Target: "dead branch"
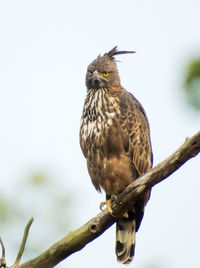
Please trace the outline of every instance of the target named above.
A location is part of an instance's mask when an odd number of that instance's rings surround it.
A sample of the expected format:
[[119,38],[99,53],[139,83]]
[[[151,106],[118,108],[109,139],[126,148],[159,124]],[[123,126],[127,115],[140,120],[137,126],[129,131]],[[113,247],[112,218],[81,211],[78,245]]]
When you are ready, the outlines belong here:
[[14,263],[10,268],[14,267],[18,267],[20,263],[21,259],[22,256],[24,251],[26,242],[28,237],[30,227],[33,222],[34,218],[32,217],[28,222],[25,228],[23,237],[19,251],[16,259]]
[[2,240],[0,236],[0,243],[2,250],[2,257],[0,259],[0,268],[2,268],[6,267],[5,254],[5,248]]

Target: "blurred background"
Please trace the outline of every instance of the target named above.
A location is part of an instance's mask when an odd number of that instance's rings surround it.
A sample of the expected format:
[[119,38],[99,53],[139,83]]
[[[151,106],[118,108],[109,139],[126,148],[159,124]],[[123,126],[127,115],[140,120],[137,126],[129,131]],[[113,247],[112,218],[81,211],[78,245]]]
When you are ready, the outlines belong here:
[[[85,76],[87,66],[98,54],[107,52],[117,44],[121,50],[135,50],[137,54],[118,56],[118,66],[122,85],[129,91],[134,94],[143,105],[149,118],[154,156],[154,165],[164,159],[182,144],[187,136],[195,134],[200,129],[200,2],[196,0],[141,1],[129,0],[124,1],[114,0],[107,1],[45,0],[0,0],[0,233],[6,248],[7,263],[11,266],[16,256],[26,223],[32,215],[35,219],[31,228],[23,261],[36,256],[67,234],[70,230],[74,230],[99,213],[99,204],[105,197],[97,193],[91,183],[87,170],[85,161],[79,146],[79,127],[83,104],[86,93]],[[143,221],[137,236],[135,258],[129,267],[142,268],[178,268],[199,267],[200,221],[199,209],[200,197],[199,156],[192,159],[165,181],[154,187]],[[116,260],[114,251],[115,243],[115,225],[100,237],[58,265],[59,268],[92,267],[122,267]]]

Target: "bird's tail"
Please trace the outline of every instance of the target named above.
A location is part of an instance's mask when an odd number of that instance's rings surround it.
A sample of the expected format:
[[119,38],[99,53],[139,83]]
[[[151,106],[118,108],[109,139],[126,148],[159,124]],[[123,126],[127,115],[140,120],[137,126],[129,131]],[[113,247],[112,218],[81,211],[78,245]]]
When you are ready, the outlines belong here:
[[135,240],[136,224],[136,220],[132,217],[129,216],[128,218],[123,218],[118,221],[116,225],[116,247],[115,249],[118,261],[124,264],[127,264],[131,262],[133,258],[135,249]]

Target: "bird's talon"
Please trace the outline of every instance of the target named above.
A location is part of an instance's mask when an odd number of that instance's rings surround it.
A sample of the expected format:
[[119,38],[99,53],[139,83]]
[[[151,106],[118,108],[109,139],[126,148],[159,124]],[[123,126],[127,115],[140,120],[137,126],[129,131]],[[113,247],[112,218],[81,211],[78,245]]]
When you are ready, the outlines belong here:
[[129,217],[128,213],[126,211],[122,216],[122,218],[124,218],[128,219]]
[[108,212],[113,216],[114,216],[112,208],[112,203],[117,200],[117,196],[116,195],[112,195],[110,199],[106,201],[101,202],[100,205],[100,209],[102,210],[104,209],[102,209],[105,204],[107,207]]
[[109,200],[101,202],[100,205],[100,209],[102,210],[104,209],[102,209],[105,204],[107,207],[108,212],[112,215],[113,212],[111,206],[112,202],[110,198]]
[[102,201],[100,204],[100,208],[103,212],[103,208],[107,203],[107,201]]
[[117,196],[115,195],[111,195],[111,199],[110,197],[111,203],[117,200]]

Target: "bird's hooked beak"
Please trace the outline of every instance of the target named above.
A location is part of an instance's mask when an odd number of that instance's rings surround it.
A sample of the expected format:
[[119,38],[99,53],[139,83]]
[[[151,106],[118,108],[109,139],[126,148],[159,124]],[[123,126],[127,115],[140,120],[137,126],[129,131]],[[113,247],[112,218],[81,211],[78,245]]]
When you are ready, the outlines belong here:
[[101,87],[102,81],[102,75],[96,70],[95,70],[92,75],[91,79],[91,83],[93,87],[97,89]]

